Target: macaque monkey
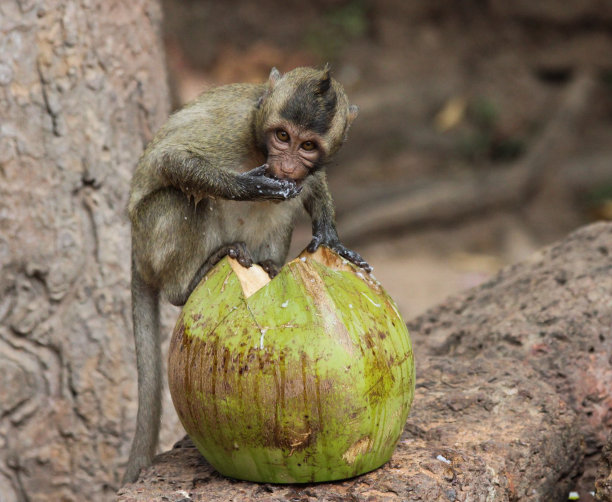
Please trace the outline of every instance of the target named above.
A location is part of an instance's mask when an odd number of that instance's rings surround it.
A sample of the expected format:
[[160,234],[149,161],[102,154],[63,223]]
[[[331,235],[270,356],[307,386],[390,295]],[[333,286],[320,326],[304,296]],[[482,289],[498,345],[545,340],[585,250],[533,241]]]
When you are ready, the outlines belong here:
[[307,248],[311,253],[323,244],[369,272],[370,268],[360,255],[341,245],[336,230],[333,203],[327,187],[324,167],[341,146],[359,109],[350,105],[342,86],[330,76],[329,69],[297,68],[283,75],[273,68],[267,83],[227,85],[210,90],[171,116],[148,146],[141,158],[133,177],[128,210],[132,225],[132,305],[138,377],[138,409],[136,429],[123,482],[135,482],[141,468],[150,465],[157,446],[161,409],[162,374],[158,301],[160,295],[175,305],[181,306],[206,273],[225,255],[235,258],[246,268],[258,262],[272,277],[279,271],[288,253],[295,217],[303,207],[311,216],[313,236]]

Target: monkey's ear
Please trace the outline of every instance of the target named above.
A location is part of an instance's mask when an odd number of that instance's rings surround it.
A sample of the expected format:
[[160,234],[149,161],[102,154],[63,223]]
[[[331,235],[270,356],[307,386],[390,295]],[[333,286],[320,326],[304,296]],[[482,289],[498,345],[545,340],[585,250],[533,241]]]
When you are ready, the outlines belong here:
[[273,89],[282,76],[280,72],[279,72],[275,66],[271,70],[269,77],[269,86],[272,90]]
[[319,82],[318,87],[318,94],[323,95],[331,88],[331,81],[330,70],[329,65],[326,65],[325,69],[323,70],[323,74]]
[[348,111],[347,117],[347,121],[348,125],[350,125],[358,115],[359,109],[357,105],[350,105]]
[[282,76],[280,72],[274,66],[270,72],[268,81],[268,85],[265,91],[261,97],[257,100],[256,107],[257,109],[261,108],[263,103],[270,94],[273,89]]

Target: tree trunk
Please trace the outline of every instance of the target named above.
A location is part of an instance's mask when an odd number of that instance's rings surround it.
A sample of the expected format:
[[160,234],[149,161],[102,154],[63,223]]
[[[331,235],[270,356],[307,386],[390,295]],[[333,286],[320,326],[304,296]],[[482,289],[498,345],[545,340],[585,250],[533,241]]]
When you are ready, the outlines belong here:
[[595,484],[597,491],[596,493],[599,499],[605,501],[612,501],[612,432],[609,436],[607,444],[603,450],[598,472],[597,480]]
[[168,114],[168,93],[160,33],[160,9],[156,1],[80,0],[2,0],[0,6],[0,500],[101,500],[113,498],[126,457],[134,424],[136,384],[132,345],[129,289],[130,265],[129,228],[125,209],[131,172],[146,142]]

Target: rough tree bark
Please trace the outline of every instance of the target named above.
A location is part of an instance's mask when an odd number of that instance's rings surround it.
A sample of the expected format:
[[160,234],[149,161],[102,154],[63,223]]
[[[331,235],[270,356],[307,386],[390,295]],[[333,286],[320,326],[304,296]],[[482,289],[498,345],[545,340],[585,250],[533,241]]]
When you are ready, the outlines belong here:
[[[348,481],[313,485],[274,486],[227,480],[216,473],[187,441],[159,457],[151,468],[142,473],[139,481],[120,490],[118,499],[126,502],[150,500],[277,500],[347,500],[460,501],[477,500],[514,501],[565,500],[585,468],[589,476],[580,487],[582,494],[594,490],[594,470],[599,453],[612,426],[612,300],[612,224],[596,224],[580,230],[520,264],[506,268],[484,285],[454,297],[409,323],[413,339],[417,366],[417,390],[413,409],[397,449],[390,462],[378,470]],[[601,464],[600,494],[605,497],[607,466]]]
[[597,495],[600,500],[607,501],[612,501],[612,432],[609,437],[607,445],[604,447],[598,471],[597,479],[596,483]]
[[161,15],[157,1],[81,0],[3,0],[0,4],[0,499],[7,502],[18,500],[105,500],[113,497],[128,450],[135,416],[135,373],[132,348],[129,288],[129,228],[125,211],[130,175],[143,146],[167,115],[169,101],[159,27]]

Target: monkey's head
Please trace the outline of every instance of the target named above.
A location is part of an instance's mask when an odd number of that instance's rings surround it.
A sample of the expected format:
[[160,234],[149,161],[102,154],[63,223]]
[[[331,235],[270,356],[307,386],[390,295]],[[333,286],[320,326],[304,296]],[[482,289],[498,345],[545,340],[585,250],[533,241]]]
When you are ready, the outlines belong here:
[[300,182],[312,172],[324,164],[341,146],[345,139],[348,128],[357,115],[359,109],[354,105],[349,105],[348,99],[341,85],[330,76],[329,67],[322,70],[308,68],[297,68],[283,75],[275,67],[271,71],[266,90],[257,105],[255,125],[258,144],[267,154],[268,172],[275,177]]

